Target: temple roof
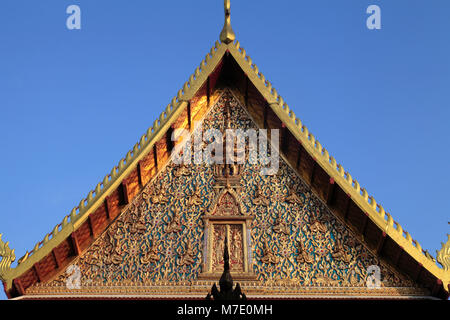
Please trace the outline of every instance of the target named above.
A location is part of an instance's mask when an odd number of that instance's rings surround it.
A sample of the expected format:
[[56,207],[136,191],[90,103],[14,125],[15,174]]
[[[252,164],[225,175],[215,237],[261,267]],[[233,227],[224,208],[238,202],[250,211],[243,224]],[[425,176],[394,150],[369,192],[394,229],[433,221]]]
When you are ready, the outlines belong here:
[[[354,221],[361,220],[361,228],[356,228],[364,236],[370,222],[382,236],[377,240],[376,251],[380,251],[388,239],[399,248],[398,255],[408,259],[408,266],[414,271],[408,270],[404,271],[409,274],[417,272],[417,279],[422,279],[424,284],[431,288],[435,296],[448,297],[450,278],[450,270],[445,265],[445,261],[448,257],[448,252],[444,254],[445,246],[444,244],[439,261],[445,268],[438,267],[435,259],[422,249],[421,245],[378,203],[358,181],[336,161],[289,107],[282,97],[262,73],[238,41],[234,40],[235,36],[229,21],[229,1],[225,1],[226,20],[220,38],[192,74],[154,123],[119,163],[87,195],[59,224],[18,261],[16,268],[0,267],[0,276],[4,281],[5,290],[10,297],[24,294],[20,282],[14,284],[14,280],[19,279],[41,263],[68,239],[73,239],[75,233],[88,224],[92,227],[94,215],[106,205],[107,212],[109,199],[118,189],[125,188],[124,195],[133,197],[136,193],[127,191],[127,182],[147,156],[156,154],[156,145],[166,134],[202,88],[210,84],[210,78],[223,67],[223,62],[226,57],[232,58],[251,84],[265,101],[281,124],[280,129],[288,130],[293,142],[313,160],[312,176],[319,170],[328,183],[319,186],[310,179],[311,185],[321,189],[324,200],[330,199],[339,192],[347,196],[345,219],[352,219],[347,216],[350,206],[354,212],[361,212],[364,219],[355,216]],[[55,270],[68,264],[57,260]],[[37,270],[38,281],[42,281],[44,271]],[[156,158],[155,163],[156,172],[159,168]],[[78,255],[83,251],[78,249],[74,251]],[[423,276],[423,270],[427,270],[427,277]],[[94,239],[99,233],[92,232]],[[0,246],[4,243],[0,239]]]

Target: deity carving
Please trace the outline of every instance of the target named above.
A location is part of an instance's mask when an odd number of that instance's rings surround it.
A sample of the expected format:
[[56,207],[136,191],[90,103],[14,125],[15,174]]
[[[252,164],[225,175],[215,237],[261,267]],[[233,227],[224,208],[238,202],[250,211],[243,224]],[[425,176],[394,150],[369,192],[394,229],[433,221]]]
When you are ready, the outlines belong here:
[[166,233],[172,233],[172,232],[176,233],[182,230],[181,222],[180,209],[179,207],[175,207],[172,219],[169,223],[166,230]]
[[337,260],[344,261],[342,262],[348,263],[350,262],[352,257],[351,255],[346,253],[342,244],[342,241],[339,239],[336,240],[335,250],[332,254],[332,257]]
[[307,263],[309,264],[313,262],[314,260],[314,258],[312,254],[307,252],[302,241],[298,241],[297,244],[297,250],[298,254],[296,258],[297,262],[303,264],[303,263]]
[[117,265],[121,263],[123,259],[122,257],[123,249],[122,251],[121,241],[121,237],[120,233],[114,230],[109,230],[106,234],[106,238],[105,263],[107,265],[112,264]]
[[288,235],[290,234],[290,230],[288,225],[286,221],[280,216],[278,216],[275,224],[273,227],[273,231],[277,233],[282,233],[280,234]]
[[302,205],[303,203],[302,197],[301,199],[293,190],[289,188],[289,193],[287,197],[285,198],[285,202],[287,202],[291,204],[297,204]]
[[264,241],[263,254],[261,260],[261,262],[268,264],[278,264],[280,261],[280,259],[270,248],[267,241],[267,238],[265,238]]
[[[149,247],[148,251],[141,257],[140,262],[145,265],[145,264],[149,264],[157,262],[160,260],[158,253],[160,253],[158,251],[159,241],[154,241],[153,245]],[[148,241],[147,244],[148,246]]]
[[326,225],[322,223],[318,218],[314,216],[311,220],[310,223],[310,228],[312,232],[317,233],[326,233],[327,231]]
[[191,171],[188,167],[184,165],[179,165],[181,166],[173,166],[177,168],[176,169],[174,172],[174,176],[177,177],[185,176],[189,176],[191,175]]
[[269,200],[264,194],[262,190],[260,185],[258,183],[257,188],[255,193],[255,197],[252,199],[252,203],[255,205],[259,206],[260,205],[264,206],[268,206],[270,202]]
[[131,234],[136,234],[134,233],[143,234],[146,230],[147,226],[146,225],[145,215],[143,212],[143,210],[141,206],[140,209],[137,209],[136,206],[132,206],[130,211],[130,215],[131,219],[128,223],[129,225],[129,229]]
[[[227,129],[231,129],[231,116],[230,97],[224,97],[224,107],[222,111],[224,121],[224,125],[222,131],[222,152],[224,159],[223,163],[219,163],[214,166],[214,174],[216,181],[216,185],[230,187],[239,187],[244,163],[246,159],[246,154],[245,143],[241,143],[242,136],[237,136],[238,141],[235,143],[235,137],[231,131],[227,131]],[[215,151],[213,151],[213,156],[215,156]],[[231,143],[233,147],[230,148]]]
[[242,225],[231,224],[229,227],[230,238],[232,246],[231,247],[230,253],[231,271],[244,271],[244,255]]
[[354,257],[353,257],[351,261],[348,266],[348,271],[347,275],[344,279],[344,283],[347,285],[354,286],[359,284],[360,283],[365,282],[365,279],[366,275],[359,269],[361,268],[357,268],[357,262]]
[[220,270],[222,269],[223,261],[224,240],[226,236],[227,230],[227,226],[223,224],[215,224],[217,225],[213,225],[212,257],[212,269],[213,271]]
[[188,239],[185,245],[182,246],[183,253],[180,257],[179,263],[178,263],[180,266],[185,265],[189,265],[194,263],[195,262],[194,255],[194,251],[192,247],[191,240],[192,239]]
[[158,189],[159,190],[154,189],[153,193],[150,197],[146,192],[143,193],[143,197],[147,202],[150,200],[152,204],[163,204],[161,205],[167,204],[168,199],[167,198],[164,193],[163,190],[164,184],[163,186]]
[[188,202],[190,206],[194,205],[197,206],[201,205],[203,203],[201,195],[201,190],[198,183],[196,183],[196,188],[194,192],[189,198]]

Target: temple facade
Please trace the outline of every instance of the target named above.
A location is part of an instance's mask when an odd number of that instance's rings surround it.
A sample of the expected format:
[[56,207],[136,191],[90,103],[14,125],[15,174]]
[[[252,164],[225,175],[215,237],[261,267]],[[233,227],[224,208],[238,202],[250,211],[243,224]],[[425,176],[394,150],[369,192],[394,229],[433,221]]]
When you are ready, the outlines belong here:
[[[0,238],[0,274],[7,297],[18,299],[93,298],[204,299],[224,270],[224,246],[227,241],[230,272],[248,298],[378,298],[448,298],[450,278],[450,238],[434,258],[396,221],[322,146],[296,116],[236,40],[230,21],[230,2],[225,0],[225,23],[218,41],[161,115],[122,160],[44,239],[17,261],[17,266],[11,267],[16,255]],[[234,159],[234,161],[205,161],[207,153],[215,159]],[[244,132],[243,142],[231,133]]]

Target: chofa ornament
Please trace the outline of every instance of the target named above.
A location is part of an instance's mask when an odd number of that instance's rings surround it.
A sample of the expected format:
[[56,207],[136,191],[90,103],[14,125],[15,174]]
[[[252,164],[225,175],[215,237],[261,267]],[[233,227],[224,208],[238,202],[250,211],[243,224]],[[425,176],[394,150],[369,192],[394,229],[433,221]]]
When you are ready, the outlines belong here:
[[16,260],[14,249],[10,249],[9,244],[9,242],[4,243],[1,238],[2,238],[2,234],[0,234],[0,257],[2,258],[0,262],[0,279],[4,281],[5,281],[5,274],[11,269],[10,267],[12,263]]
[[442,245],[441,250],[437,251],[437,255],[436,257],[437,261],[441,264],[444,270],[449,271],[450,271],[450,234],[447,234],[448,239],[446,243],[441,243]]

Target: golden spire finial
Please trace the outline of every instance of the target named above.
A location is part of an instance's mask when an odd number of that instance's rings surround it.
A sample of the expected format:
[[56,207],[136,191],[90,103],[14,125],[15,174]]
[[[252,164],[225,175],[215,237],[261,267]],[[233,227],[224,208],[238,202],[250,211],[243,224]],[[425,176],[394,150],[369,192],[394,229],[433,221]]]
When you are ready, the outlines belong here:
[[220,41],[226,44],[233,42],[235,39],[235,34],[231,27],[230,10],[230,0],[224,0],[225,18],[225,23],[220,35]]

